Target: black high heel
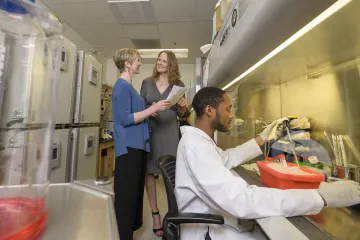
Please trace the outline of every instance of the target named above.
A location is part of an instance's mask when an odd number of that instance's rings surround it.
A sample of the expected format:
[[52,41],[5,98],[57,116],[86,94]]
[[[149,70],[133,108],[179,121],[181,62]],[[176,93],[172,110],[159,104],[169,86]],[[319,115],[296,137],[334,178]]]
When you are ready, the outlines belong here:
[[[153,229],[154,234],[159,237],[163,237],[162,236],[158,236],[157,233],[164,230],[162,229],[164,228],[159,228],[157,229]],[[153,217],[155,215],[160,215],[160,213],[158,212],[152,212]]]

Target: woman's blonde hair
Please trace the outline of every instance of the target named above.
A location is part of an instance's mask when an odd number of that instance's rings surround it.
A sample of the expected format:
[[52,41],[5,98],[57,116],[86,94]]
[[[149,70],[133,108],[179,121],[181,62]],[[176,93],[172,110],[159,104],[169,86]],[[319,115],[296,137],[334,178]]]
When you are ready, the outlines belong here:
[[[158,55],[158,59],[162,53],[166,53],[167,54],[168,62],[168,79],[169,83],[173,85],[179,82],[181,76],[179,70],[178,62],[176,57],[174,53],[173,52],[168,50],[163,50],[165,51],[161,51]],[[156,62],[153,72],[152,77],[153,81],[157,81],[159,78],[160,74],[157,70],[157,64]]]
[[120,73],[124,72],[125,70],[125,63],[126,61],[132,64],[135,59],[140,56],[139,52],[135,49],[125,48],[123,48],[116,51],[113,56],[113,60],[117,68],[119,69]]

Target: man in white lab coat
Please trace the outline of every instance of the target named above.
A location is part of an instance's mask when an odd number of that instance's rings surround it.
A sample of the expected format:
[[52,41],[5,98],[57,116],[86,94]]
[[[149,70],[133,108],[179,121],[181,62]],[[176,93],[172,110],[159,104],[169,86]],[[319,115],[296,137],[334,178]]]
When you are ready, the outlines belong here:
[[232,174],[231,169],[262,154],[260,146],[267,142],[270,133],[275,123],[271,124],[257,137],[235,148],[224,151],[218,148],[214,140],[214,131],[227,132],[234,117],[229,96],[220,89],[207,87],[202,89],[195,95],[192,105],[197,115],[195,127],[185,126],[181,128],[182,135],[177,154],[175,190],[180,212],[204,213],[219,214],[225,217],[225,225],[185,224],[181,226],[181,240],[194,240],[208,239],[217,240],[262,239],[262,232],[249,232],[245,227],[238,225],[237,218],[253,219],[271,216],[290,216],[316,214],[320,212],[324,206],[335,207],[344,207],[360,203],[360,188],[358,184],[348,182],[322,183],[318,190],[280,190],[248,185],[241,177]]

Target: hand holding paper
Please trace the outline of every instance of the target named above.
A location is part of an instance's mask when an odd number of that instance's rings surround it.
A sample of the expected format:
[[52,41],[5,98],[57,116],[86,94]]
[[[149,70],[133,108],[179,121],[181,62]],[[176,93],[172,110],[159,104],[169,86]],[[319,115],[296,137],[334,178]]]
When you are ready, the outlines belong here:
[[170,103],[169,107],[171,107],[177,103],[179,102],[179,101],[185,94],[188,89],[189,88],[183,87],[181,87],[174,85],[166,100],[170,101]]

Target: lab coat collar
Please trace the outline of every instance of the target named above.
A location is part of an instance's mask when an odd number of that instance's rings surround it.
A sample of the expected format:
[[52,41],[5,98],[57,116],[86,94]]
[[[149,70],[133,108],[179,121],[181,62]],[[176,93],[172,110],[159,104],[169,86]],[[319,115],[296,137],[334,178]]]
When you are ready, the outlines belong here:
[[202,137],[206,139],[206,140],[213,141],[214,141],[210,136],[205,133],[205,132],[198,128],[190,126],[182,126],[181,128],[180,126],[181,134],[183,135],[187,133],[192,133]]

